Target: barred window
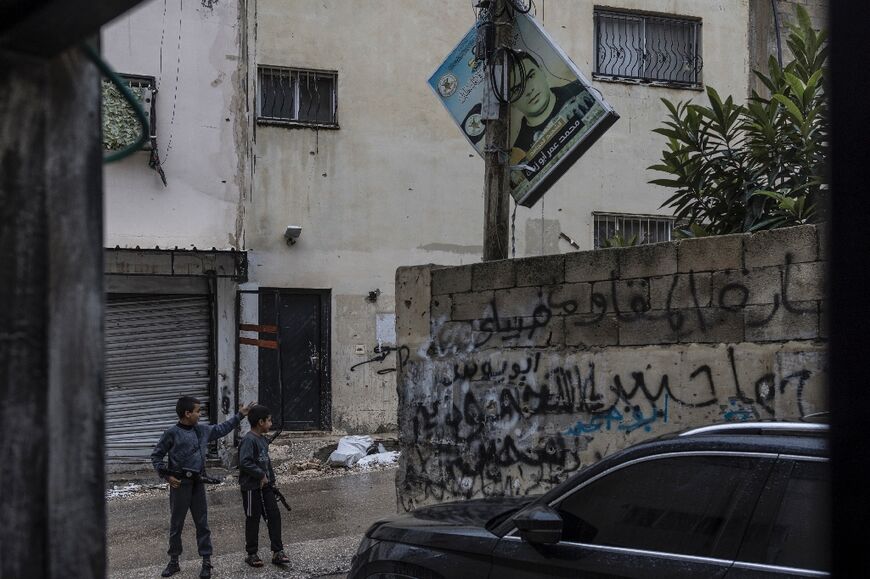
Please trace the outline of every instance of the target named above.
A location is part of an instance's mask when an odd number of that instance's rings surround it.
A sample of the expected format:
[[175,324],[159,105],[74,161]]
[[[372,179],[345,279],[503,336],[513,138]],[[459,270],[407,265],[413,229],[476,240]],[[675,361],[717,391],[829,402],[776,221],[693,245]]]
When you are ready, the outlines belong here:
[[600,10],[596,9],[594,13],[595,23],[596,54],[595,75],[602,77],[683,85],[694,87],[700,86],[702,62],[700,51],[701,22],[694,19],[656,16],[635,13]]
[[260,66],[258,70],[259,86],[259,99],[258,120],[262,122],[298,125],[336,127],[337,123],[337,76],[337,72]]
[[593,217],[594,223],[593,232],[594,238],[593,242],[596,249],[604,247],[646,244],[671,241],[673,237],[673,231],[676,225],[674,218],[665,216],[641,215],[594,212]]
[[[102,80],[102,128],[103,148],[112,151],[122,149],[136,141],[140,134],[141,129],[139,120],[134,111],[117,87],[110,80]],[[126,83],[134,97],[138,99],[148,121],[149,138],[143,146],[145,150],[152,149],[156,139],[155,110],[156,83],[154,77],[137,75],[119,75],[122,81]]]

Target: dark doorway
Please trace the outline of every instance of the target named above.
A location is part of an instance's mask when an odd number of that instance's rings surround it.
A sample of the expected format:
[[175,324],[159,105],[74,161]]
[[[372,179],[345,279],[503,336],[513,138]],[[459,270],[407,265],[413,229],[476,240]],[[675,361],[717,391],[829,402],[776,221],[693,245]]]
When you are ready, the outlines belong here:
[[330,290],[307,290],[261,289],[259,299],[259,324],[277,327],[277,349],[261,348],[259,354],[259,401],[272,409],[274,428],[288,430],[327,430],[331,428],[329,323]]

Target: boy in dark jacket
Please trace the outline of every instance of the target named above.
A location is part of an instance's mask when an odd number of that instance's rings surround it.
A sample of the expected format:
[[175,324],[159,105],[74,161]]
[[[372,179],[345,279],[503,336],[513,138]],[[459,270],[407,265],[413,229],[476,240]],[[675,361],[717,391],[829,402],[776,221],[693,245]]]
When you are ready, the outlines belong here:
[[[168,577],[180,571],[178,560],[182,552],[181,534],[188,509],[191,513],[196,529],[198,552],[203,559],[200,578],[211,578],[211,561],[212,547],[207,518],[207,499],[203,480],[208,443],[225,436],[238,427],[242,417],[247,415],[253,403],[240,407],[238,414],[218,425],[199,424],[200,404],[196,398],[186,396],[179,399],[175,408],[180,421],[164,432],[151,455],[152,464],[159,475],[170,484],[170,518],[169,551],[170,561],[161,577]],[[168,455],[168,461],[163,459]]]
[[239,482],[242,493],[242,502],[246,517],[245,522],[246,551],[248,555],[244,561],[253,567],[263,567],[263,562],[258,555],[259,520],[261,516],[266,519],[273,554],[272,563],[279,565],[289,564],[289,558],[284,554],[281,533],[281,516],[274,491],[275,476],[268,452],[268,442],[264,435],[273,427],[269,409],[261,405],[254,405],[247,416],[252,429],[242,439],[239,448],[240,471]]

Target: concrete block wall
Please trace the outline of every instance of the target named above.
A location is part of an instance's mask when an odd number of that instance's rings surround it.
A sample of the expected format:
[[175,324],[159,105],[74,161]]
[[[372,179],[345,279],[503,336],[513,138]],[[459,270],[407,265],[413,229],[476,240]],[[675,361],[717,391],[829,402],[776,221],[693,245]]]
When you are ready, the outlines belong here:
[[820,228],[806,226],[758,233],[450,267],[428,265],[402,268],[397,271],[397,313],[399,421],[402,460],[397,484],[402,509],[458,498],[542,492],[580,468],[626,446],[662,433],[723,421],[797,418],[826,409],[826,353],[823,309],[825,264]]

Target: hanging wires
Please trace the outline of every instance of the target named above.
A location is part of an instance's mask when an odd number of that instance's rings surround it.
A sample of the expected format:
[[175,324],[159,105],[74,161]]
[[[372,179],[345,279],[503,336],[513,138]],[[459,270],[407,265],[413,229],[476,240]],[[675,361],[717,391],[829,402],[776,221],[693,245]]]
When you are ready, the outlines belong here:
[[507,12],[517,28],[517,14],[527,14],[535,8],[534,0],[504,0],[504,11],[493,17],[492,0],[481,0],[476,5],[478,18],[477,25],[478,33],[475,48],[475,57],[484,60],[489,68],[489,82],[494,95],[500,104],[510,104],[520,99],[525,91],[526,83],[526,71],[524,63],[525,52],[506,46],[495,46],[497,19]]
[[511,238],[512,258],[516,258],[516,217],[518,205],[514,199],[512,204],[514,205],[511,220]]
[[[517,101],[525,93],[526,79],[526,72],[523,60],[523,53],[506,47],[499,47],[495,51],[491,60],[488,64],[489,68],[489,78],[492,91],[498,101],[503,104],[509,104]],[[517,82],[511,82],[514,78]]]

